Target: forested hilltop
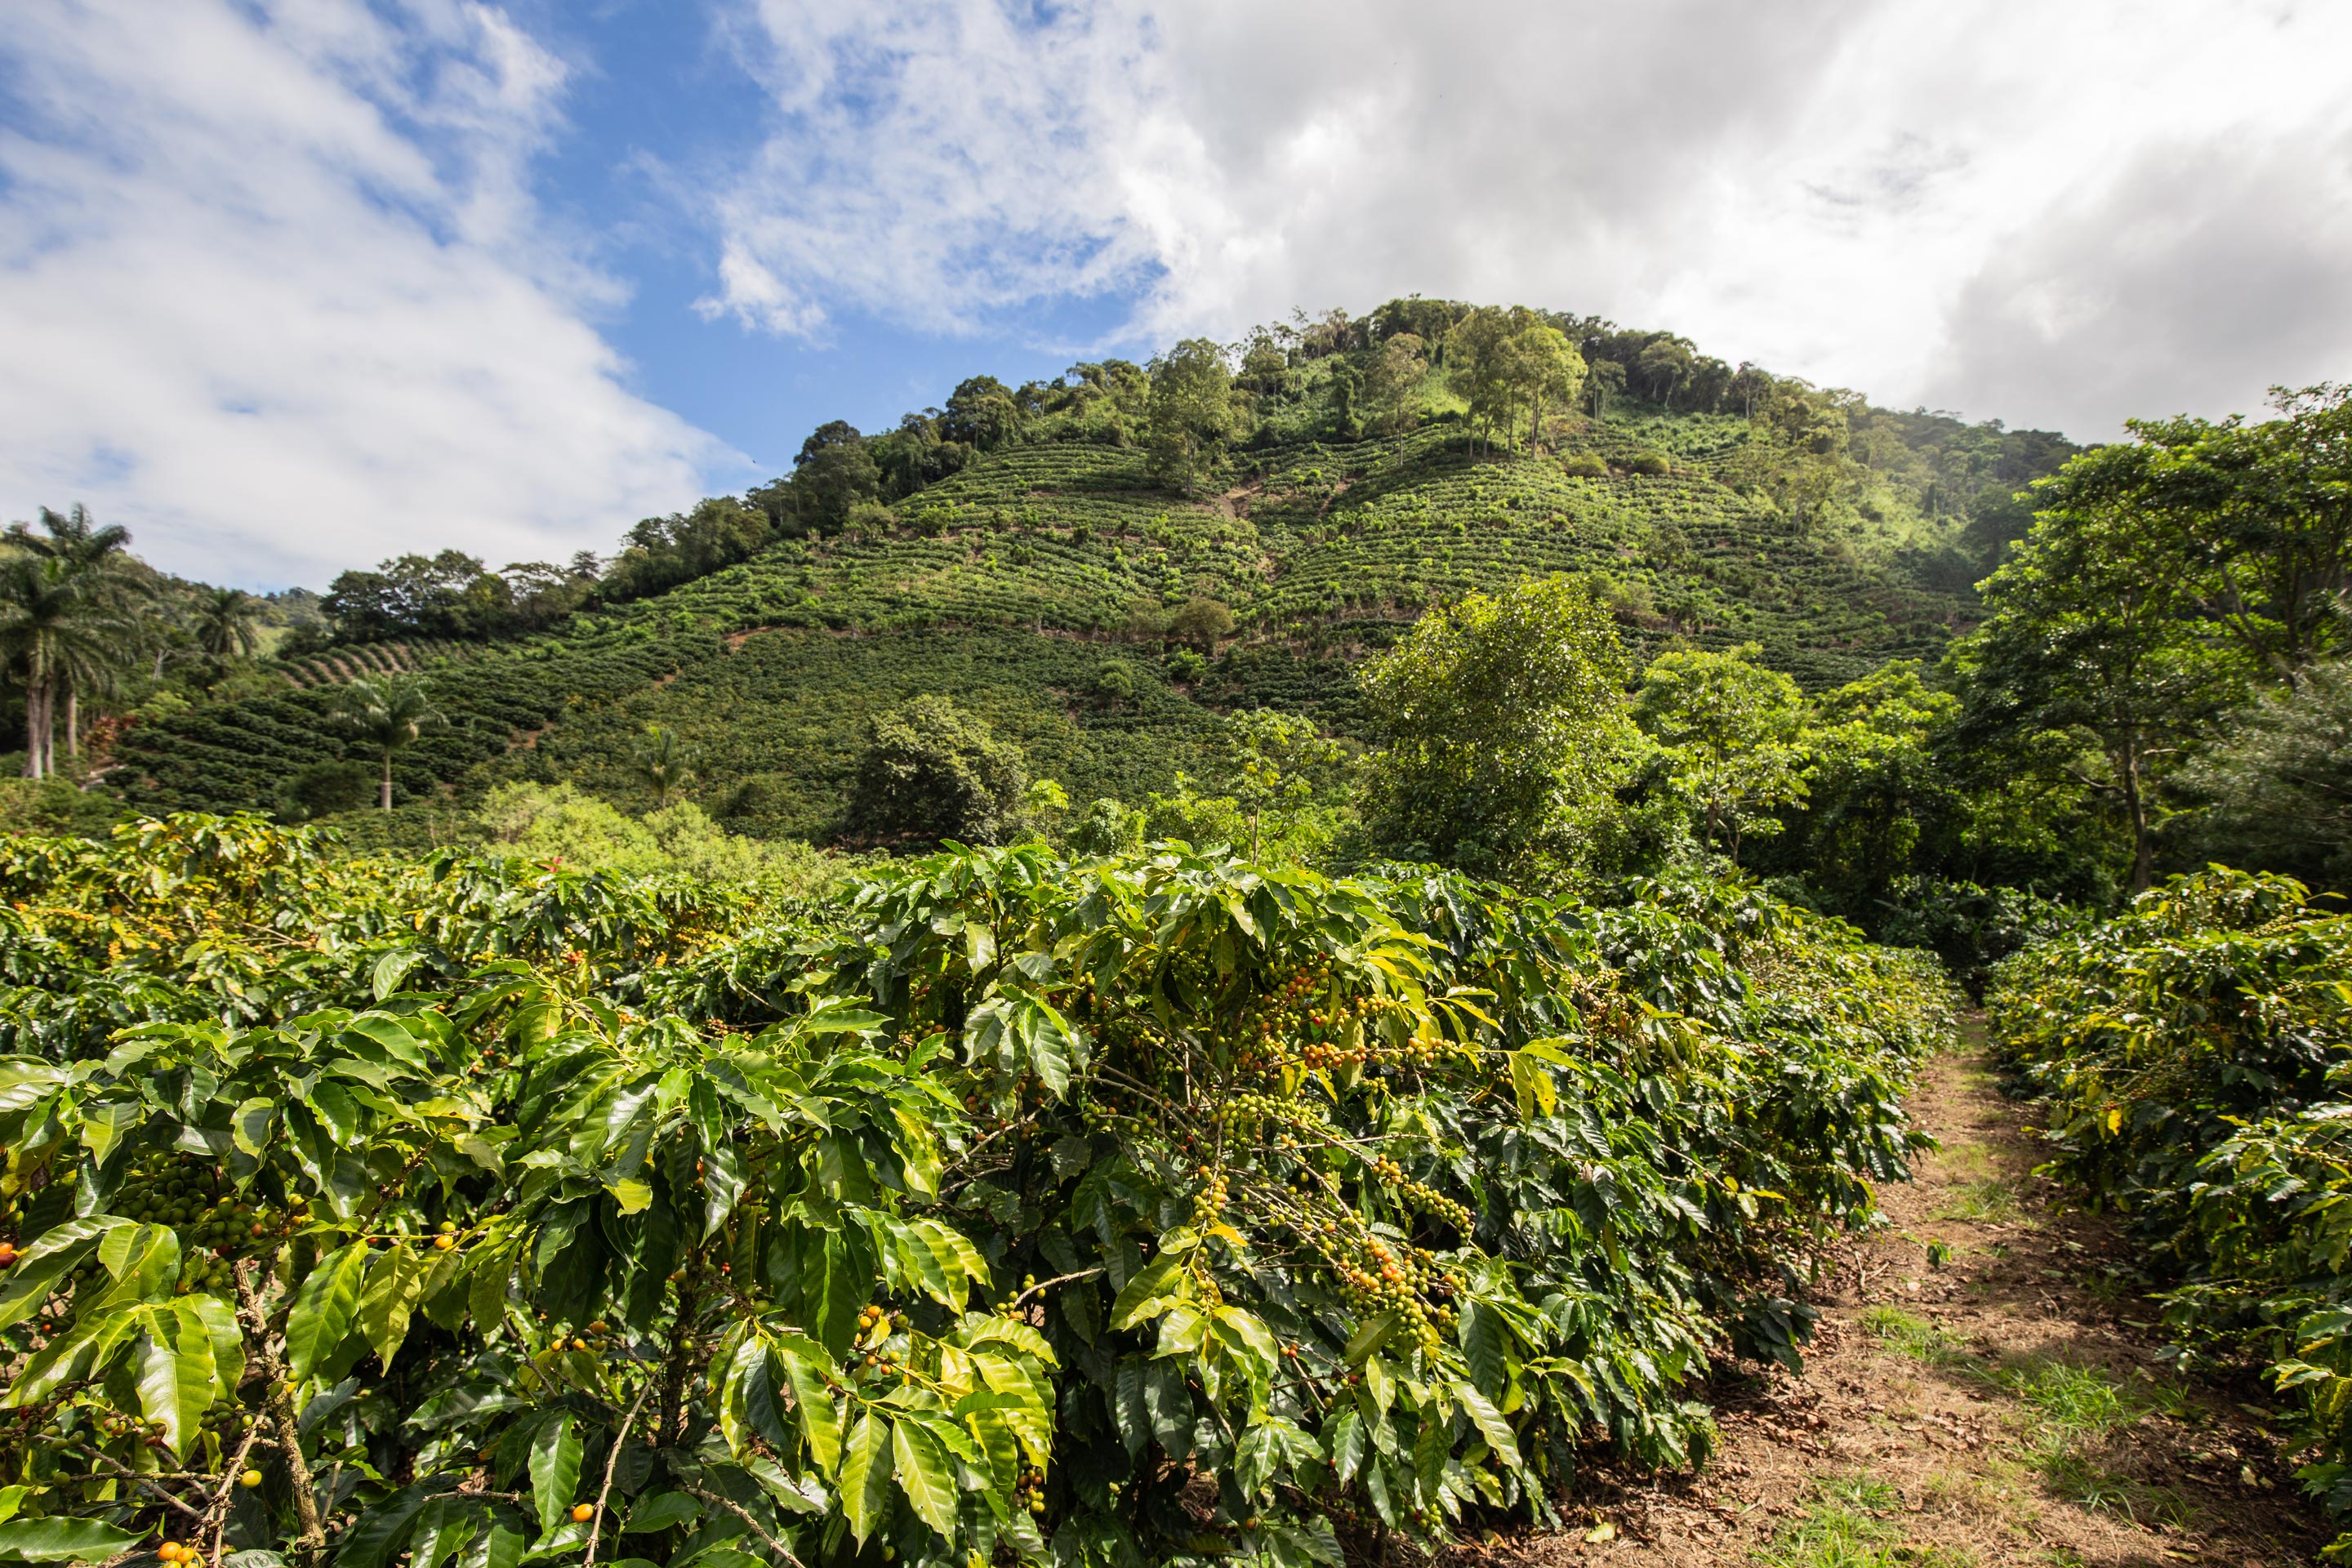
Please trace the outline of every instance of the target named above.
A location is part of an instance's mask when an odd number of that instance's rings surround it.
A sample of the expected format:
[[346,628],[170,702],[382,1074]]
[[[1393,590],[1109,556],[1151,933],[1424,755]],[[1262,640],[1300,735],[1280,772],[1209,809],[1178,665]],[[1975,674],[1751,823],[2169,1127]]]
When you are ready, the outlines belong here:
[[[236,639],[116,679],[94,758],[102,791],[139,809],[257,807],[304,817],[369,804],[363,742],[322,722],[343,681],[430,668],[431,703],[448,721],[394,759],[394,800],[409,809],[475,801],[502,781],[573,782],[627,808],[645,800],[629,759],[656,724],[698,758],[695,799],[739,833],[851,838],[848,788],[874,713],[923,692],[950,695],[1082,801],[1112,795],[1132,804],[1210,763],[1217,714],[1264,706],[1303,714],[1350,740],[1363,733],[1349,670],[1421,610],[1466,591],[1561,571],[1591,574],[1633,647],[1759,645],[1762,661],[1820,690],[1904,657],[1932,662],[1976,611],[1970,585],[2024,521],[2013,492],[2073,449],[2057,437],[1872,409],[1860,398],[1710,360],[1683,340],[1591,321],[1413,300],[1260,331],[1230,350],[1191,342],[1150,363],[1080,363],[1057,383],[1009,388],[984,375],[879,436],[830,424],[811,436],[784,479],[634,527],[614,557],[488,570],[455,551],[343,574],[324,601],[325,619],[274,639],[273,660],[248,664]],[[1547,331],[1549,356],[1524,353],[1530,326]]]
[[[1958,925],[2001,924],[1968,888],[2103,902],[2174,863],[2259,838],[2270,864],[2324,877],[2337,849],[2282,830],[2326,790],[2280,780],[2279,757],[2326,744],[2341,581],[2342,394],[2315,388],[2267,424],[2164,423],[2101,452],[1723,363],[1678,338],[1580,317],[1413,299],[1257,330],[1234,345],[1183,342],[1142,366],[1113,359],[1014,388],[981,375],[879,435],[825,424],[776,481],[635,526],[614,556],[488,569],[454,550],[343,573],[322,599],[276,604],[157,581],[79,512],[10,535],[23,626],[61,618],[13,664],[33,772],[75,779],[11,809],[58,826],[131,811],[262,809],[288,821],[334,820],[360,843],[511,842],[636,863],[808,864],[800,845],[894,849],[1098,819],[1197,839],[1230,833],[1265,729],[1312,736],[1332,754],[1310,784],[1327,864],[1429,846],[1367,831],[1355,758],[1394,739],[1360,672],[1420,616],[1475,594],[1564,576],[1605,614],[1638,737],[1609,763],[1623,820],[1574,857],[1580,882],[1724,856],[1876,929],[1904,878],[1956,892]],[[1686,723],[1673,689],[1738,686],[1738,714]],[[1730,723],[1778,748],[1754,777],[1729,765]],[[39,574],[84,571],[104,592],[40,600]]]

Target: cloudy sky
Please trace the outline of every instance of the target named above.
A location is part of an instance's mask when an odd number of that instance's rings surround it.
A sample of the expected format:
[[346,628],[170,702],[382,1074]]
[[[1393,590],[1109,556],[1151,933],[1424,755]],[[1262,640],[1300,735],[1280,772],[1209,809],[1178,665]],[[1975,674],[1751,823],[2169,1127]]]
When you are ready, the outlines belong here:
[[900,0],[9,0],[0,64],[0,519],[84,500],[161,565],[244,585],[322,584],[341,566],[452,543],[499,563],[604,548],[633,521],[774,473],[824,418],[884,426],[982,369],[1012,381],[1337,303],[1357,310],[1405,292],[1564,308],[1685,332],[1708,353],[1912,405],[2103,438],[2127,415],[2256,410],[2268,384],[2352,377],[2352,14],[2341,0],[1557,0],[1551,4]]

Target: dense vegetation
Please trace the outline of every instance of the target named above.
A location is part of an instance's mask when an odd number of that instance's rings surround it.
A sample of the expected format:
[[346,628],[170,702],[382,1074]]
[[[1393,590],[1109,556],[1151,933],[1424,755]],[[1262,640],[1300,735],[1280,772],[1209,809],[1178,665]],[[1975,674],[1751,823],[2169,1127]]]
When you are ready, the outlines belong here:
[[[2263,1358],[2309,1398],[2317,1488],[2352,1506],[2337,1091],[2352,994],[2344,921],[2307,900],[2352,875],[2352,396],[2334,385],[2277,395],[2274,419],[2147,422],[2109,447],[1884,409],[1599,321],[1411,299],[1010,388],[983,375],[878,436],[827,423],[776,482],[635,526],[614,558],[488,567],[455,550],[342,574],[323,599],[265,600],[162,578],[79,510],[0,539],[0,654],[27,778],[0,795],[0,1329],[9,1336],[0,1554],[100,1557],[168,1531],[173,1562],[239,1548],[354,1563],[704,1560],[1337,1563],[1342,1546],[1544,1519],[1585,1458],[1679,1464],[1706,1451],[1709,1358],[1799,1356],[1810,1271],[1915,1149],[1898,1103],[1916,1058],[1947,1033],[1946,975],[1992,997],[2007,1051],[2052,1103],[2061,1170],[2133,1211],[2158,1246],[2185,1349]],[[2206,858],[2242,865],[2139,893]]]
[[[2347,1263],[2352,1074],[2352,917],[2315,908],[2294,880],[2218,870],[2177,879],[2136,900],[2123,916],[2045,941],[2009,962],[1991,997],[2001,1046],[2049,1105],[2056,1170],[2121,1208],[2142,1231],[2168,1285],[2167,1322],[2192,1359],[2254,1360],[2298,1405],[2314,1456],[2303,1477],[2337,1516],[2352,1520],[2352,1277]],[[2335,1553],[2352,1552],[2348,1532]]]
[[1822,1245],[1869,1220],[1871,1183],[1901,1177],[1914,1143],[1897,1103],[1911,1067],[1949,1027],[1938,979],[1840,926],[1747,893],[1655,888],[1612,910],[1551,902],[1436,873],[1345,881],[1161,848],[1070,864],[1035,845],[908,863],[814,904],[778,904],[727,888],[477,859],[329,860],[316,838],[244,819],[179,818],[89,841],[16,839],[0,858],[8,1255],[0,1308],[15,1367],[0,1456],[15,1483],[0,1551],[94,1557],[164,1537],[172,1558],[333,1548],[334,1561],[844,1561],[860,1545],[912,1561],[1339,1563],[1342,1537],[1435,1540],[1486,1521],[1538,1519],[1588,1456],[1675,1463],[1705,1453],[1710,1426],[1692,1386],[1714,1354],[1797,1359],[1811,1313],[1794,1299]]

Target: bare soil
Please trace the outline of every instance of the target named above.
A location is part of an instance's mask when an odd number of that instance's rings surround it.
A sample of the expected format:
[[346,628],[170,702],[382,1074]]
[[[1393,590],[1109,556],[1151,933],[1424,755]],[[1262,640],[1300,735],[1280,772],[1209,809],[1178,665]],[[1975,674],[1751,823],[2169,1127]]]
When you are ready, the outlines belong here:
[[2294,1481],[2284,1432],[2259,1379],[2182,1378],[2163,1357],[2159,1314],[2121,1229],[2104,1217],[2068,1209],[2061,1188],[2032,1173],[2044,1153],[2029,1124],[2032,1108],[2001,1095],[1973,1030],[1967,1048],[1929,1064],[1911,1103],[1914,1116],[1942,1145],[1909,1183],[1881,1191],[1889,1227],[1856,1247],[1843,1269],[1814,1295],[1822,1317],[1802,1375],[1726,1373],[1710,1392],[1722,1427],[1718,1453],[1697,1473],[1644,1478],[1587,1474],[1571,1529],[1464,1554],[1503,1562],[1674,1565],[1754,1563],[1786,1568],[1873,1568],[1879,1564],[2221,1565],[2259,1568],[2313,1562],[2331,1534]]

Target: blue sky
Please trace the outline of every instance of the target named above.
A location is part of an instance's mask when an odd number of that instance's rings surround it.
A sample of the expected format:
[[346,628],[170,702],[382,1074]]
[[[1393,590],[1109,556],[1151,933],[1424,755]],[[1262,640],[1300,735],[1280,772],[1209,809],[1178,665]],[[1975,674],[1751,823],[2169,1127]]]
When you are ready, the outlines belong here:
[[256,587],[310,584],[399,551],[460,546],[498,563],[605,549],[633,521],[767,478],[827,418],[877,429],[982,371],[1015,382],[1101,357],[1410,292],[1570,309],[1685,332],[1707,352],[1872,395],[2101,438],[2129,415],[2253,411],[2269,384],[2352,377],[2351,6],[2292,0],[1954,0],[1929,9],[1894,0],[1578,0],[1570,5],[1227,0],[13,0],[0,47],[0,519],[82,500],[170,570]]

